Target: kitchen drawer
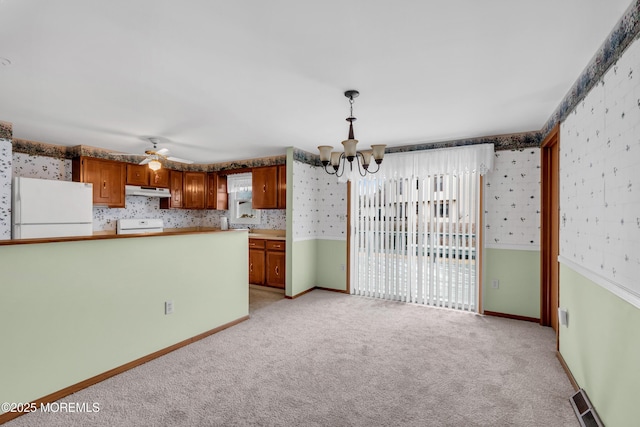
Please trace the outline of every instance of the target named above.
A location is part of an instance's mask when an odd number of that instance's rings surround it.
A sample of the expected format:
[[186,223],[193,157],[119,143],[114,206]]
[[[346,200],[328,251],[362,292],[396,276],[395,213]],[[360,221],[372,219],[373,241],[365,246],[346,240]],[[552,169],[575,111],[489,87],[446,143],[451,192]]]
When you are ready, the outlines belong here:
[[249,249],[264,249],[265,247],[265,240],[259,239],[249,239]]
[[285,251],[285,241],[275,240],[267,240],[266,243],[266,248],[267,250],[278,251]]

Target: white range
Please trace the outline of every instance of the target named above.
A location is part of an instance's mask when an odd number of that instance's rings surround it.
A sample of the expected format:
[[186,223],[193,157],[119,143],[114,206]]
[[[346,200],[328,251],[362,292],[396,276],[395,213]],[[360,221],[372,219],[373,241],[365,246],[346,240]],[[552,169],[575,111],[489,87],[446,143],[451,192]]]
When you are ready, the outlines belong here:
[[156,233],[163,232],[164,223],[162,219],[119,219],[117,222],[117,234],[129,234],[152,233]]

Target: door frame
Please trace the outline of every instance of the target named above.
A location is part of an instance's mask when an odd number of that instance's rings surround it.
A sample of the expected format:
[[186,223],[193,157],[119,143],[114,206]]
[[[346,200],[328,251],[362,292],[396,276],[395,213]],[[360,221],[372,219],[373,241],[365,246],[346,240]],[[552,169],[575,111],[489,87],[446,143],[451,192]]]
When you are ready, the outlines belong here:
[[[541,326],[552,326],[552,310],[557,311],[557,307],[551,306],[553,292],[559,293],[559,278],[552,278],[552,263],[558,263],[557,257],[559,253],[559,232],[554,234],[553,230],[559,230],[559,215],[553,212],[551,208],[554,198],[559,207],[559,156],[560,140],[559,135],[560,123],[557,123],[541,144],[541,264],[540,287],[541,295],[540,322]],[[558,168],[552,168],[553,156],[557,156]]]

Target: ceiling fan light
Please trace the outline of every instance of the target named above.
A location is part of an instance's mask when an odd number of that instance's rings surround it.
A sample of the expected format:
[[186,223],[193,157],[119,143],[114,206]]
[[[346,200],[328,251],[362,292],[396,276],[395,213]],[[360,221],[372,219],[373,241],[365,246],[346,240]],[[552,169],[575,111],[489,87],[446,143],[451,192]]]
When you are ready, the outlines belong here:
[[154,171],[161,169],[161,163],[157,160],[151,160],[148,164],[149,168]]

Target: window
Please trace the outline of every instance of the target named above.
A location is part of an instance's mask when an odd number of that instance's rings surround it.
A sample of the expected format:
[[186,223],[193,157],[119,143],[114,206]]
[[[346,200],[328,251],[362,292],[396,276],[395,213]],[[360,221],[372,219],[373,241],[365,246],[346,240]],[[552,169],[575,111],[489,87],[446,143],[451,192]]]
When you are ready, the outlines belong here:
[[260,210],[252,209],[252,173],[245,173],[228,176],[229,212],[229,224],[261,224]]

